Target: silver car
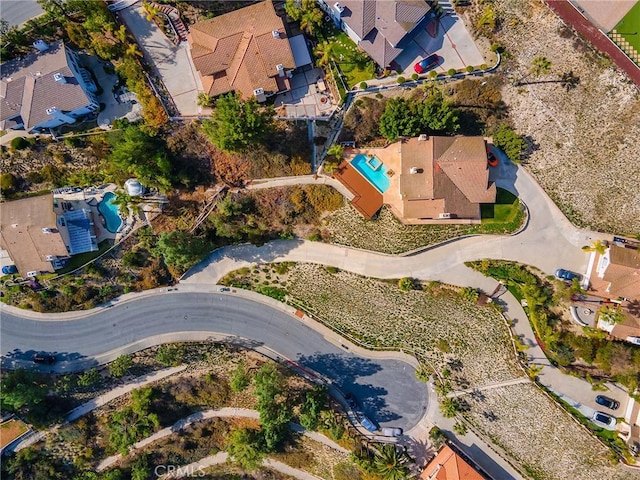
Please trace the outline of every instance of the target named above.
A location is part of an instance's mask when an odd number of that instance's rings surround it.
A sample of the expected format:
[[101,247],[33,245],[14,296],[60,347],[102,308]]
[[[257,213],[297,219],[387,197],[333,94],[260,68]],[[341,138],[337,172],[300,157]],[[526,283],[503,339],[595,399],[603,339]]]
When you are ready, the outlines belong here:
[[592,415],[592,420],[596,425],[607,428],[615,426],[617,422],[616,418],[604,412],[597,411]]

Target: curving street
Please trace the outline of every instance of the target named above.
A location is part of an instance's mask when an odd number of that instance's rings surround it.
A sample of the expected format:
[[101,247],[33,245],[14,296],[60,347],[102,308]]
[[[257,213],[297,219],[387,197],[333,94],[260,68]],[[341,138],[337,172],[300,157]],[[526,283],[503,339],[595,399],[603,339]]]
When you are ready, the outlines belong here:
[[363,357],[330,342],[327,338],[289,314],[268,305],[234,295],[177,290],[157,295],[150,295],[102,309],[83,318],[65,321],[39,320],[22,316],[13,309],[3,308],[1,345],[4,364],[8,366],[34,365],[30,360],[34,352],[42,350],[56,353],[60,361],[54,366],[57,371],[86,369],[99,363],[105,363],[123,353],[139,350],[147,346],[180,339],[181,334],[194,334],[186,338],[203,340],[212,336],[252,348],[266,347],[293,361],[302,367],[327,377],[344,392],[352,392],[363,402],[363,411],[385,426],[397,426],[408,429],[417,424],[426,409],[428,398],[427,386],[415,378],[413,366],[400,360]]

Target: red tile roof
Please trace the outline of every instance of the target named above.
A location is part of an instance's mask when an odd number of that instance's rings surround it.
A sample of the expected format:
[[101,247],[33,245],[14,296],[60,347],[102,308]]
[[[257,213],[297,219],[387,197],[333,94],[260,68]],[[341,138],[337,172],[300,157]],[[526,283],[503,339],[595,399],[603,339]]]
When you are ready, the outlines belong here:
[[[285,70],[295,69],[295,62],[282,20],[276,13],[272,1],[267,1],[245,7],[211,19],[192,25],[189,39],[194,65],[203,78],[203,85],[210,85],[207,94],[214,96],[234,90],[240,92],[243,98],[253,97],[255,89],[261,88],[267,93],[280,91],[284,83],[279,75],[276,65],[282,65]],[[274,30],[279,32],[277,39],[273,34]]]
[[420,476],[420,480],[484,480],[484,477],[472,467],[461,457],[452,450],[449,446],[445,445],[439,452],[437,456],[424,468]]

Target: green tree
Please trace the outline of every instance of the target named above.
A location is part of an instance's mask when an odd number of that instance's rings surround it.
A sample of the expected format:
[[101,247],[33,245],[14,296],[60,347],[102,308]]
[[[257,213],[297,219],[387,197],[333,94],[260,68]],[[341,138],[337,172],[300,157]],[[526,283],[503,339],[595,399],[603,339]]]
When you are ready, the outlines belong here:
[[524,81],[531,76],[539,77],[548,74],[551,70],[552,62],[543,56],[539,56],[532,59],[532,64],[528,71],[526,75],[525,75],[515,82],[515,85],[522,85]]
[[287,14],[292,20],[296,21],[300,21],[302,17],[302,5],[296,0],[286,0],[285,5],[285,10]]
[[11,173],[2,173],[0,176],[0,190],[5,193],[12,193],[17,186],[17,180],[16,176]]
[[243,468],[248,471],[252,471],[256,470],[260,467],[265,456],[264,442],[259,432],[253,429],[245,428],[234,430],[230,433],[226,441],[226,449],[231,459],[235,461]]
[[321,412],[327,407],[327,396],[325,387],[316,385],[312,389],[305,392],[305,400],[300,411],[300,423],[305,429],[313,431],[317,429],[320,422],[320,418]]
[[600,308],[599,311],[599,316],[604,322],[612,324],[619,324],[623,322],[626,318],[625,314],[619,306],[613,306],[607,305]]
[[212,143],[222,150],[232,152],[244,151],[250,147],[263,141],[273,125],[273,109],[269,107],[261,108],[255,99],[243,101],[238,94],[231,93],[218,98],[210,120],[204,120],[202,130]]
[[123,455],[127,454],[130,446],[139,440],[152,434],[155,428],[159,427],[159,421],[157,415],[150,410],[153,390],[148,387],[132,391],[132,405],[114,413],[107,422],[107,428],[109,432],[109,446]]
[[257,405],[257,409],[260,415],[260,420],[262,427],[262,433],[267,451],[274,451],[281,442],[286,438],[290,431],[289,423],[292,418],[292,410],[286,395],[284,379],[274,364],[266,364],[254,375],[255,392],[258,399]]
[[399,451],[395,445],[381,445],[374,448],[373,471],[385,480],[403,480],[408,478],[410,474],[410,470],[408,464],[411,458],[404,452]]
[[501,124],[494,133],[493,136],[494,145],[503,150],[508,157],[515,163],[519,163],[522,157],[522,155],[527,146],[525,139],[505,124]]
[[[10,478],[17,480],[60,480],[68,478],[63,465],[58,459],[45,453],[43,450],[32,447],[28,447],[17,452],[15,456],[8,458],[6,468]],[[5,461],[3,458],[3,474],[5,466]]]
[[246,389],[250,383],[250,378],[245,362],[241,361],[234,370],[231,375],[230,384],[232,391],[238,393]]
[[458,402],[453,398],[446,397],[442,399],[440,403],[440,410],[442,415],[446,418],[452,418],[456,415],[459,410]]
[[434,132],[442,132],[451,133],[459,130],[459,118],[457,110],[453,109],[450,102],[445,101],[441,89],[434,86],[427,86],[427,95],[422,104],[422,130],[429,133]]
[[164,258],[165,263],[179,270],[186,270],[197,262],[208,252],[209,248],[208,242],[202,237],[198,237],[189,232],[180,230],[175,230],[167,232],[163,232],[159,235],[155,251]]
[[332,60],[334,56],[334,52],[336,48],[336,44],[329,42],[321,42],[316,48],[314,53],[318,58],[317,62],[316,62],[318,66],[327,65]]
[[339,144],[335,143],[331,145],[327,151],[327,154],[336,157],[337,159],[341,159],[344,153],[344,147]]
[[413,103],[403,98],[396,97],[388,100],[386,104],[384,112],[380,119],[380,133],[391,142],[396,141],[398,137],[402,136],[411,137],[418,135],[421,129],[421,119],[416,114],[416,110]]
[[162,144],[159,139],[148,134],[136,125],[130,125],[122,132],[115,132],[108,137],[112,150],[108,158],[118,174],[124,173],[129,176],[136,176],[143,185],[156,187],[164,191],[168,190],[171,185],[171,165]]
[[15,412],[25,407],[29,408],[43,401],[47,394],[48,387],[41,375],[22,369],[11,371],[2,374],[0,396],[2,410]]
[[121,377],[125,375],[130,369],[133,365],[133,356],[125,354],[118,357],[111,363],[110,363],[108,368],[110,374],[114,377]]

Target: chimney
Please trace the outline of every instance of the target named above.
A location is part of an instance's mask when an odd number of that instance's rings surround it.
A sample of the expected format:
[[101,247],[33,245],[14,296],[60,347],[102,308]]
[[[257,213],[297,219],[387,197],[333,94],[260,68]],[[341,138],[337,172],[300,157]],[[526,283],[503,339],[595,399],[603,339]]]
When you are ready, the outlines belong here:
[[334,8],[340,16],[340,14],[342,14],[345,8],[346,7],[342,6],[339,2],[337,2],[334,4]]
[[420,134],[418,138],[418,141],[426,141],[428,138],[429,137],[425,134]]
[[419,169],[415,166],[410,168],[410,174],[416,174],[420,173]]
[[53,77],[56,82],[60,84],[66,84],[67,82],[65,78],[61,73],[57,72],[55,73],[54,73]]
[[284,77],[285,75],[285,73],[284,68],[282,64],[278,64],[277,66],[276,64],[276,68],[278,72],[279,77]]

